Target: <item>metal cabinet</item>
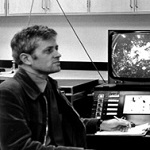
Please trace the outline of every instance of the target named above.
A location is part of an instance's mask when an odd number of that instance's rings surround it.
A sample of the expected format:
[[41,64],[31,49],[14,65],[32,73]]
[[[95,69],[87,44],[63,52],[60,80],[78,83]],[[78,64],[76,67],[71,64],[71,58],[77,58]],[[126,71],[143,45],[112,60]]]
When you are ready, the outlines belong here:
[[6,7],[5,8],[6,4],[6,1],[4,0],[0,0],[0,16],[4,16],[6,11],[5,9]]
[[62,14],[62,10],[60,9],[60,5],[66,14],[67,13],[86,13],[87,11],[87,6],[88,8],[87,1],[89,0],[37,0],[39,1],[31,0],[8,0],[8,15],[22,15],[29,14],[31,12],[33,14]]
[[[39,1],[31,0],[7,0],[7,15],[13,16],[16,15],[27,15],[32,12],[32,15],[51,15],[56,14],[58,15],[63,14],[62,10],[62,8],[65,13],[70,14],[77,14],[81,15],[83,14],[88,15],[96,13],[97,14],[107,14],[107,13],[111,14],[116,13],[120,14],[125,13],[134,14],[145,13],[149,14],[150,10],[150,0],[37,0]],[[5,0],[1,0],[0,3],[1,3],[0,8],[0,15],[5,13]]]
[[132,13],[130,14],[135,13],[140,13],[145,12],[149,13],[150,9],[150,1],[148,0],[90,0],[89,2],[90,8],[90,12],[93,13]]
[[140,12],[144,12],[142,13],[146,12],[150,12],[150,0],[134,0],[134,11],[138,13]]

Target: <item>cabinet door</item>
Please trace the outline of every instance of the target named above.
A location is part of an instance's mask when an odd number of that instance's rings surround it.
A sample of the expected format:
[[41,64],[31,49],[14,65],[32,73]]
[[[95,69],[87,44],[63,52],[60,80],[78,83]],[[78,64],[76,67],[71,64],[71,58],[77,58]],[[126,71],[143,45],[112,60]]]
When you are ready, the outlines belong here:
[[[32,14],[55,13],[62,13],[62,12],[56,0],[34,0],[33,6],[32,9]],[[64,11],[64,12],[68,13],[81,12],[87,12],[87,0],[58,0],[59,3]],[[32,3],[33,0],[7,0],[9,1],[9,5],[8,14],[12,15],[15,14],[26,14],[30,13],[31,9]]]
[[32,13],[46,13],[46,1],[44,0],[34,0],[33,7],[32,6],[32,4],[33,0],[7,0],[9,1],[8,4],[8,15],[23,14],[29,14],[31,10],[31,7],[32,9]]
[[5,13],[5,0],[0,0],[0,15],[4,15]]
[[107,12],[111,13],[118,12],[130,12],[134,11],[134,0],[90,0],[90,12],[98,12],[102,13],[106,12],[107,14]]
[[150,11],[150,0],[135,0],[135,11],[138,12],[143,12]]
[[[61,7],[64,11],[66,13],[81,13],[85,12],[86,13],[88,8],[87,7],[88,0],[58,0],[58,3],[57,0],[48,0],[48,6],[47,4],[49,11],[49,13],[62,13],[62,11],[60,8],[61,5]],[[60,3],[60,6],[59,5]]]

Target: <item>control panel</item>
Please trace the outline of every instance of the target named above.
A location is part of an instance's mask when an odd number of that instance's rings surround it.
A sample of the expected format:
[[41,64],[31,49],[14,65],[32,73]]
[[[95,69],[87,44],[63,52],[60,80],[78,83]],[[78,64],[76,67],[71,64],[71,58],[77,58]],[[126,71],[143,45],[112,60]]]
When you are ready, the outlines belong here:
[[107,119],[111,119],[115,117],[113,116],[122,117],[123,117],[137,124],[146,123],[146,122],[150,122],[150,87],[146,88],[135,88],[138,86],[134,86],[124,87],[126,86],[120,87],[121,86],[115,87],[108,87],[97,86],[94,90],[94,95],[92,109],[91,117],[94,118],[99,118],[104,120]]
[[96,93],[95,91],[94,98],[92,112],[92,117],[97,118],[105,119],[108,118],[112,118],[114,116],[118,115],[119,108],[118,105],[119,107],[120,92],[118,91],[97,91]]

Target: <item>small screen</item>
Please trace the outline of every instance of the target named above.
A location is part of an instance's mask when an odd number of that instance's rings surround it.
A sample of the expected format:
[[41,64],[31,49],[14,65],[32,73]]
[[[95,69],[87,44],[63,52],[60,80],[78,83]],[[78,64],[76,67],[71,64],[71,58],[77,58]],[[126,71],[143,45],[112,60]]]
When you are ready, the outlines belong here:
[[150,31],[124,31],[120,30],[122,31],[114,31],[109,34],[109,67],[110,71],[109,72],[113,78],[124,79],[143,79],[150,79]]
[[123,113],[126,114],[150,114],[150,95],[125,95],[124,104]]

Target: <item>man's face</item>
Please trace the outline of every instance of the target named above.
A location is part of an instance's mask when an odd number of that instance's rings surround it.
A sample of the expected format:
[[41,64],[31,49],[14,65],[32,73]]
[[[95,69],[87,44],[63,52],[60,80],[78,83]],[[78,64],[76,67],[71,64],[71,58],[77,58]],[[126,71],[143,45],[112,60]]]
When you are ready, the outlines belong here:
[[32,69],[33,69],[38,72],[38,73],[47,75],[48,74],[57,72],[61,70],[60,66],[60,62],[59,60],[61,56],[61,55],[58,51],[58,46],[56,42],[56,38],[55,38],[51,40],[42,41],[44,40],[39,40],[38,43],[39,46],[36,49],[34,53],[33,55],[32,53],[32,63],[31,65]]

